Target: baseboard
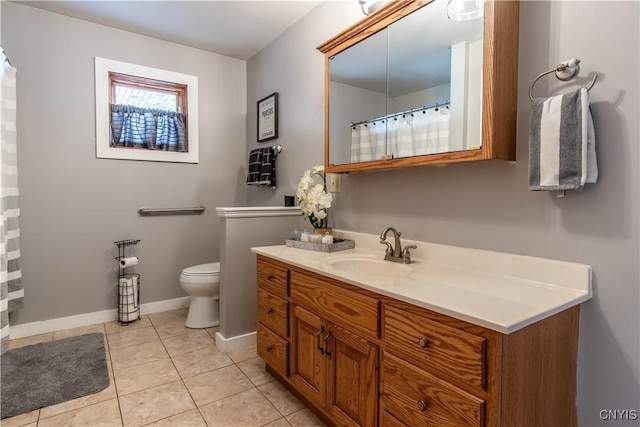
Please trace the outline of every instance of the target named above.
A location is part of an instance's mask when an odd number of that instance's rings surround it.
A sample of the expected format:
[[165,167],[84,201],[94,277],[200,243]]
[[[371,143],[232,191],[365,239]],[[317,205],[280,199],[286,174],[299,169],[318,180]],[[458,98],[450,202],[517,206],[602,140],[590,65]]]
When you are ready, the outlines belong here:
[[[108,322],[117,320],[117,309],[113,309],[59,318],[10,326],[9,333],[11,339],[21,338],[67,329]],[[182,308],[189,306],[190,296],[173,299],[143,304],[141,304],[141,314],[148,314]]]
[[256,332],[252,332],[247,334],[226,338],[219,333],[221,332],[216,332],[215,343],[216,341],[216,346],[221,352],[227,353],[235,351],[246,347],[252,345],[256,345]]
[[184,297],[168,300],[153,302],[151,303],[141,304],[141,314],[149,314],[159,312],[167,311],[182,308],[189,307],[190,301],[190,296]]

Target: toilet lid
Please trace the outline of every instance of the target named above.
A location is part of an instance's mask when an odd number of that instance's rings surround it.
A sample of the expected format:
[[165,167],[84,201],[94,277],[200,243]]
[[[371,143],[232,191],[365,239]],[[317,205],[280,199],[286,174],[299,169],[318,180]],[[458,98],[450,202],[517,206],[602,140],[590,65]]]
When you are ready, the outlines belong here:
[[181,274],[188,275],[200,275],[198,276],[207,275],[218,275],[220,272],[220,265],[219,261],[214,263],[202,264],[185,268]]

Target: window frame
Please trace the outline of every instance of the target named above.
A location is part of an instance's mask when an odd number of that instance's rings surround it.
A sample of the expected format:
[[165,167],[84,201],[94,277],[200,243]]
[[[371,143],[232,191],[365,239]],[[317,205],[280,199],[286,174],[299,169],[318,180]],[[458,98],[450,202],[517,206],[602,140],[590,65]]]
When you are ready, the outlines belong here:
[[[118,61],[103,58],[95,57],[96,122],[96,154],[97,158],[188,163],[199,163],[198,119],[198,80],[196,76]],[[183,98],[182,113],[187,114],[187,144],[188,152],[176,152],[126,148],[122,147],[110,147],[110,105],[113,95],[112,87],[113,75],[118,79],[123,75],[127,76],[126,81],[133,83],[138,82],[139,87],[147,87],[151,90],[162,90],[156,83],[148,80],[167,82],[165,87],[184,88],[183,93],[186,98],[186,103]],[[175,94],[178,90],[168,90]],[[145,81],[150,84],[145,86]]]

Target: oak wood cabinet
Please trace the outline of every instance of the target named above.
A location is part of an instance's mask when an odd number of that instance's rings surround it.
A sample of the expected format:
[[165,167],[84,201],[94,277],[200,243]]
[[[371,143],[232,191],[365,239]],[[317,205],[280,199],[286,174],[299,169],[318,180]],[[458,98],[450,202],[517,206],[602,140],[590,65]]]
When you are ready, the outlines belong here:
[[262,261],[258,263],[257,268],[257,352],[260,357],[264,359],[266,363],[284,377],[288,377],[289,373],[289,304],[288,300],[289,290],[289,285],[288,281],[289,271],[285,265],[279,263]]
[[[323,411],[338,425],[347,426],[376,426],[377,412],[377,375],[378,347],[353,331],[334,323],[299,305],[292,293],[292,329],[291,382],[301,394]],[[292,289],[296,289],[297,282],[292,277]]]
[[526,427],[576,427],[576,370],[579,306],[573,307],[507,335],[302,269],[258,255],[258,354],[265,360],[268,370],[330,425],[351,426]]

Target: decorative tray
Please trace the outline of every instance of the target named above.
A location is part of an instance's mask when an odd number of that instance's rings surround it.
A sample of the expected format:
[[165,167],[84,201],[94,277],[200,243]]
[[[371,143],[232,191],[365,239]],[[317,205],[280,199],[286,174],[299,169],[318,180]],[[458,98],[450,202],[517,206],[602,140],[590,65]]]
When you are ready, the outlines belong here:
[[323,252],[333,252],[351,249],[355,248],[355,241],[348,239],[343,239],[335,238],[333,243],[311,243],[288,239],[285,240],[285,244],[287,247],[291,247],[308,250]]

